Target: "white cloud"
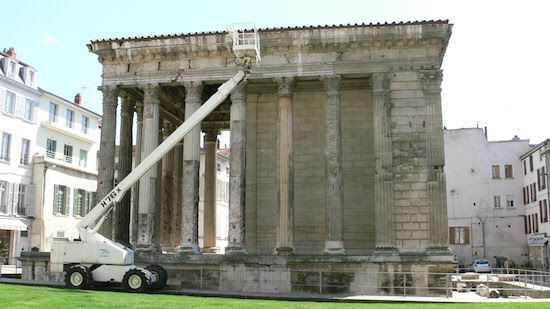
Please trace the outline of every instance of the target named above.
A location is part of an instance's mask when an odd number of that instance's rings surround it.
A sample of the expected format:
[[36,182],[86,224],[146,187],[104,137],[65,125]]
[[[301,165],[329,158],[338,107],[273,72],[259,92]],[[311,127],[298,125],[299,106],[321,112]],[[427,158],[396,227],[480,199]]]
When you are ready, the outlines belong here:
[[49,45],[55,43],[56,39],[52,34],[47,33],[42,36],[43,43],[44,42]]

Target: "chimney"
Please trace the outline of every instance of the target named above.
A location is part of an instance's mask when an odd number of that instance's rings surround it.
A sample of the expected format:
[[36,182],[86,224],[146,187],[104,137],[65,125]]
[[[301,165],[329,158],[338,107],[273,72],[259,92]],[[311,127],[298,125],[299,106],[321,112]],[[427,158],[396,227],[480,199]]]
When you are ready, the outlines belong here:
[[74,98],[74,103],[78,105],[82,105],[82,95],[81,97],[80,93],[77,93]]
[[16,58],[17,54],[14,48],[12,47],[10,47],[6,52],[10,57],[15,58]]

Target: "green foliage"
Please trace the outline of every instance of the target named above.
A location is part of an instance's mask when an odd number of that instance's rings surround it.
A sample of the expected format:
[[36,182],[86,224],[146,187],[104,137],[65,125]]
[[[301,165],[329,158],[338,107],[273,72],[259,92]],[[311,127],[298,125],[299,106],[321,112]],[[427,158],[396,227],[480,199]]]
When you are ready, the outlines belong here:
[[547,308],[548,303],[535,303],[531,302],[521,303],[516,302],[510,303],[479,303],[453,304],[431,303],[404,303],[344,302],[283,301],[273,300],[206,297],[179,295],[153,294],[139,294],[109,291],[73,290],[58,288],[4,284],[0,284],[0,308],[53,308],[57,309],[70,308],[202,308],[317,308],[406,308],[469,308],[493,308],[497,309],[518,308]]

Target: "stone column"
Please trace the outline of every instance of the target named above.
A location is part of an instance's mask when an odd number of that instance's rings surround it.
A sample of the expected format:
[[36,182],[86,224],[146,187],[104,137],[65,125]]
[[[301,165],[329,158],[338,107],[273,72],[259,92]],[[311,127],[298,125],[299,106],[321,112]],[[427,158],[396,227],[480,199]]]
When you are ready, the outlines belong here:
[[325,90],[327,97],[327,102],[325,111],[326,131],[325,165],[326,183],[326,217],[328,237],[325,243],[324,253],[328,254],[345,254],[343,239],[343,226],[344,222],[343,197],[342,147],[341,120],[340,86],[341,78],[339,75],[330,75],[321,78],[324,83]]
[[441,106],[441,92],[442,70],[427,70],[419,72],[419,77],[422,83],[426,104],[426,151],[428,174],[428,181],[427,185],[428,189],[429,219],[429,251],[449,254],[447,246],[447,218],[446,195],[446,183],[444,169],[444,153],[443,130]]
[[[134,100],[127,96],[122,96],[121,117],[121,121],[119,139],[120,146],[119,151],[118,178],[119,182],[127,176],[132,171],[132,155],[133,137],[132,132],[134,108]],[[116,229],[115,240],[123,244],[128,245],[130,244],[130,201],[131,193],[129,190],[121,200],[116,210]]]
[[[158,174],[158,170],[157,166],[153,166],[148,172],[146,172],[140,180],[139,189],[138,230],[138,240],[136,250],[143,251],[158,251],[158,246],[154,244],[155,216],[156,186]],[[144,94],[144,101],[141,155],[142,159],[146,157],[158,146],[159,112],[159,107],[160,103],[159,96],[160,86],[157,84],[147,84],[142,87]]]
[[278,144],[277,167],[277,206],[278,214],[277,218],[276,243],[275,253],[281,255],[286,255],[295,254],[295,250],[293,244],[293,212],[294,202],[293,147],[293,98],[295,82],[295,77],[279,77],[274,80],[278,85]]
[[[137,245],[138,235],[139,199],[139,181],[133,185],[132,190],[132,198],[131,237],[131,243],[135,246]],[[136,148],[134,154],[134,164],[137,166],[141,161],[142,130],[143,126],[143,107],[135,105],[135,111],[137,116],[136,127]]]
[[173,209],[171,241],[172,247],[174,249],[178,248],[182,243],[182,230],[181,226],[182,220],[182,187],[183,167],[183,163],[181,159],[183,156],[183,141],[181,141],[174,147],[174,156],[175,158],[173,174],[174,184],[173,186],[174,190],[172,194],[173,198],[172,205]]
[[[118,96],[118,91],[117,86],[101,86],[97,88],[103,92],[103,107],[102,124],[100,142],[100,147],[98,155],[98,182],[96,194],[96,200],[99,201],[105,197],[114,187],[115,148],[116,129]],[[98,232],[108,238],[112,239],[112,221],[109,217]]]
[[204,243],[202,250],[203,253],[217,253],[216,240],[216,188],[217,170],[216,172],[217,142],[218,130],[207,130],[205,133],[205,140],[204,144],[205,154],[205,172],[204,195],[204,210],[203,214],[204,218],[204,237],[203,235]]
[[245,204],[245,191],[246,187],[245,183],[246,175],[246,123],[247,111],[246,113],[247,99],[246,85],[243,81],[231,94],[231,99],[232,103],[230,113],[230,175],[229,188],[230,192],[229,201],[229,218],[228,245],[226,248],[226,254],[247,254],[245,246],[245,214],[244,210]]
[[[172,227],[173,207],[174,177],[174,168],[175,158],[174,156],[175,152],[173,148],[162,158],[162,188],[161,201],[160,222],[160,229],[161,233],[159,241],[162,249],[165,250],[171,249],[171,241]],[[174,126],[170,121],[164,120],[163,123],[163,141],[174,132]]]
[[[182,243],[180,247],[180,251],[185,253],[196,254],[200,254],[198,243],[198,215],[199,193],[199,176],[200,154],[200,124],[199,124],[187,134],[184,139],[183,163],[182,220]],[[203,86],[201,81],[195,81],[193,82],[185,82],[184,85],[186,91],[185,106],[185,118],[188,119],[195,111],[199,109],[202,103],[202,90]]]
[[373,91],[374,117],[375,182],[375,224],[376,240],[375,247],[376,249],[375,254],[397,254],[395,237],[394,214],[394,194],[392,144],[391,111],[392,106],[390,86],[391,82],[390,75],[385,73],[377,73],[372,76]]

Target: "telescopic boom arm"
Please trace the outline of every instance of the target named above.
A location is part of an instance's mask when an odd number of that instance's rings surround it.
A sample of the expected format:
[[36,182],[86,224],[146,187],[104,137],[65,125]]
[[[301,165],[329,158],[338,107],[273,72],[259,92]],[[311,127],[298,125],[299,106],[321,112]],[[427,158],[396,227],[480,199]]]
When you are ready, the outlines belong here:
[[[243,80],[246,75],[244,71],[239,71],[235,76],[220,86],[217,92],[186,120],[163,142],[138,165],[112,190],[76,225],[82,241],[86,241],[86,235],[91,231],[97,231],[104,221],[110,211],[114,208],[116,204],[132,186],[188,133],[224,101],[227,97],[238,85]],[[90,227],[97,221],[93,229]]]

